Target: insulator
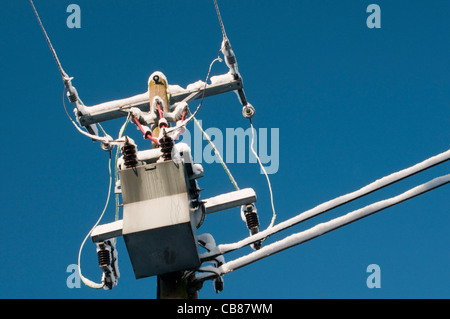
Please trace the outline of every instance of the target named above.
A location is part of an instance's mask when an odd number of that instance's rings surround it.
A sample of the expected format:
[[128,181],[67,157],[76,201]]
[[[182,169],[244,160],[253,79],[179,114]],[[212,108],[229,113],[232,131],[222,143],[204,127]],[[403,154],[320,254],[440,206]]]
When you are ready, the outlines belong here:
[[161,129],[162,128],[168,127],[168,124],[167,120],[163,117],[159,119],[158,125]]
[[254,208],[253,205],[247,205],[244,214],[246,221],[248,229],[252,232],[252,234],[258,233],[259,221],[258,216],[256,210],[252,209]]
[[100,245],[99,243],[99,249],[97,253],[98,257],[98,262],[99,266],[103,269],[111,264],[111,260],[110,251],[106,249],[105,245],[101,243]]
[[74,87],[70,84],[70,85],[67,92],[67,96],[70,102],[73,103],[77,102],[78,100],[78,94],[76,88]]
[[[246,223],[251,235],[256,235],[259,231],[259,221],[258,216],[256,210],[254,206],[250,204],[246,206],[244,211],[243,212],[245,217]],[[261,241],[256,241],[250,246],[256,250],[260,249],[261,247]]]
[[125,167],[128,168],[136,167],[137,163],[138,163],[137,158],[137,150],[135,145],[128,142],[128,140],[127,140],[121,150],[123,155]]
[[98,262],[100,267],[104,267],[105,265],[109,265],[111,261],[110,260],[110,255],[109,251],[105,250],[102,250],[98,252]]
[[258,218],[257,213],[252,211],[252,212],[247,213],[245,214],[247,225],[247,226],[250,230],[257,229],[259,226],[259,222]]
[[114,242],[110,240],[107,240],[97,243],[97,250],[98,264],[101,269],[103,273],[102,281],[104,284],[104,289],[111,289],[117,284],[117,280],[120,276],[118,269],[117,258],[117,253]]
[[223,291],[224,287],[224,282],[222,278],[222,277],[219,276],[214,279],[214,287],[216,291],[216,293],[218,293],[222,291]]
[[172,159],[172,151],[174,143],[172,138],[168,136],[163,136],[159,141],[161,149],[162,155],[162,159],[163,157],[164,161],[168,161]]

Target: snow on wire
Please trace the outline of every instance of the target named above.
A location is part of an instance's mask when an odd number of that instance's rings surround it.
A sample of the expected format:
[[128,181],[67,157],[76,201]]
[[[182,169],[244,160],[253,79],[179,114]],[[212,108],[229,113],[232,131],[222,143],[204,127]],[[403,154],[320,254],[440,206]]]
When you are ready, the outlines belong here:
[[[217,277],[269,256],[286,249],[300,244],[360,219],[444,185],[450,182],[450,173],[415,187],[397,196],[384,200],[380,201],[324,223],[319,224],[302,232],[290,235],[279,241],[275,242],[247,255],[228,262],[222,265],[218,268],[207,266],[199,269],[200,273],[196,279],[201,281]],[[302,222],[313,217],[350,202],[356,199],[366,195],[444,162],[450,159],[450,150],[427,159],[415,165],[389,175],[377,180],[358,190],[336,198],[321,204],[290,219],[275,225],[271,228],[237,242],[229,244],[222,244],[217,246],[201,256],[203,262],[224,254],[244,247]]]

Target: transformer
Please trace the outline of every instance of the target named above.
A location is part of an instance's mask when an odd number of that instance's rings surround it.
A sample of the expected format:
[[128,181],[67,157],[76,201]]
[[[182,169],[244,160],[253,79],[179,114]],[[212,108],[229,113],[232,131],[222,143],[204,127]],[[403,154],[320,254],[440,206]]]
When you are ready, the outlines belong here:
[[127,142],[122,150],[124,154],[119,161],[119,182],[116,186],[116,193],[121,193],[123,204],[123,219],[107,224],[99,225],[91,232],[91,240],[98,243],[119,236],[123,237],[134,272],[136,279],[182,271],[199,269],[201,263],[198,248],[198,241],[197,230],[201,225],[206,215],[231,208],[254,203],[256,199],[256,195],[253,189],[248,188],[201,200],[197,179],[203,176],[203,167],[199,164],[193,164],[190,149],[186,144],[182,143],[175,144],[173,149],[171,159],[164,158],[161,148],[153,149],[139,152]]
[[196,238],[197,222],[195,204],[195,198],[191,198],[190,194],[195,193],[196,184],[191,184],[182,161],[168,161],[121,169],[119,173],[121,184],[123,204],[123,218],[122,235],[124,239],[136,278],[142,278],[177,271],[197,268],[200,264]]

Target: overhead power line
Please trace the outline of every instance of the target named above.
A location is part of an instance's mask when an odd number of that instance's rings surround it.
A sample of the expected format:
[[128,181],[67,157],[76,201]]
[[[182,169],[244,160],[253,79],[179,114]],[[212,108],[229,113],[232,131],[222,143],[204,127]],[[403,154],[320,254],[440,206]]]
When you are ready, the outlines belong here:
[[201,281],[223,275],[267,257],[291,247],[298,245],[315,238],[346,225],[412,198],[425,193],[442,186],[450,182],[450,173],[415,187],[397,196],[377,202],[346,214],[342,216],[320,224],[301,232],[293,234],[281,240],[264,247],[247,255],[225,263],[217,268],[209,266],[200,269],[201,274],[197,275],[197,280]]
[[55,50],[45,29],[38,13],[36,9],[32,0],[29,0],[39,24],[44,35],[48,45],[50,49],[54,59],[57,65],[64,82],[64,79],[69,79],[69,77],[62,67],[62,66]]
[[268,237],[309,219],[319,215],[343,205],[374,192],[406,178],[412,176],[437,165],[450,160],[450,148],[449,150],[427,159],[410,167],[388,175],[369,184],[356,191],[349,193],[323,203],[292,218],[275,225],[271,228],[237,242],[229,244],[222,244],[217,246],[215,250],[212,250],[202,255],[204,260],[236,250],[249,245],[257,241]]

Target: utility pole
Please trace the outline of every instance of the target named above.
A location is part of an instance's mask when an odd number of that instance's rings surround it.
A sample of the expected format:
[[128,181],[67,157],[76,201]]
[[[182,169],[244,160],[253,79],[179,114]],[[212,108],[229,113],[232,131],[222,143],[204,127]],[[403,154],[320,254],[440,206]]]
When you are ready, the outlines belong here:
[[161,275],[157,276],[157,299],[198,299],[198,293],[196,289],[192,289],[190,285],[194,278],[194,274],[184,280],[183,275],[184,272],[180,271],[182,272],[178,272]]
[[[193,293],[189,293],[188,288],[188,278],[183,278],[183,271],[179,271],[157,276],[157,299],[197,299],[198,296],[197,292]],[[149,95],[149,105],[150,107],[149,112],[156,111],[151,108],[156,107],[158,112],[158,120],[152,128],[152,136],[156,137],[160,136],[160,125],[159,121],[163,118],[163,112],[169,112],[169,95],[167,91],[167,79],[161,75],[157,74],[153,74],[148,83]],[[153,147],[158,147],[154,142]],[[158,110],[159,106],[161,109]]]
[[[174,143],[197,112],[205,97],[233,91],[237,92],[245,111],[244,116],[248,118],[254,115],[254,110],[245,97],[242,79],[238,71],[236,58],[226,35],[216,1],[214,1],[223,32],[224,42],[222,49],[229,72],[215,77],[215,82],[207,83],[213,63],[221,58],[213,59],[206,80],[201,87],[196,86],[170,90],[165,75],[156,71],[148,79],[148,92],[120,100],[111,101],[92,106],[84,105],[69,77],[62,67],[33,3],[29,0],[60,72],[69,100],[74,106],[76,121],[88,131],[82,130],[65,110],[72,123],[79,132],[93,140],[101,142],[101,149],[109,152],[114,146],[121,147],[122,155],[115,165],[119,177],[113,190],[122,197],[123,219],[108,224],[96,225],[89,233],[93,242],[97,244],[99,265],[103,272],[102,283],[94,287],[112,289],[120,276],[118,265],[118,253],[113,239],[123,235],[136,279],[157,275],[157,295],[159,299],[196,299],[202,283],[196,280],[195,273],[203,263],[198,249],[198,245],[210,245],[214,240],[205,234],[197,235],[197,230],[202,224],[207,214],[236,207],[247,207],[244,215],[252,220],[251,234],[255,234],[256,211],[253,211],[256,195],[252,188],[238,190],[200,201],[200,190],[196,180],[203,176],[203,166],[193,163],[190,148],[184,143]],[[130,138],[119,133],[119,138],[115,140],[102,129],[99,122],[130,116],[146,138],[152,140],[152,149],[138,151],[137,146]],[[196,111],[186,120],[189,102],[202,98]],[[99,136],[98,125],[105,135]],[[219,282],[216,290],[222,290]],[[169,123],[178,123],[174,128]],[[216,260],[216,268],[221,263]],[[128,118],[123,127],[128,123]]]
[[[130,104],[125,101],[120,101],[123,110],[125,105],[145,138],[152,140],[152,149],[139,151],[133,141],[126,136],[118,166],[119,183],[115,187],[122,196],[123,208],[123,220],[99,226],[92,232],[91,237],[94,242],[101,242],[117,236],[123,236],[134,271],[136,279],[157,275],[157,299],[197,299],[201,284],[195,279],[195,271],[201,264],[198,246],[200,242],[197,232],[207,214],[245,205],[251,207],[256,200],[256,193],[251,189],[244,189],[201,200],[197,179],[203,177],[203,167],[199,164],[193,164],[190,147],[184,143],[174,144],[180,132],[174,135],[170,133],[181,128],[170,126],[171,123],[186,125],[187,103],[204,95],[214,95],[242,88],[240,79],[229,79],[216,85],[206,85],[191,92],[187,92],[174,103],[173,96],[169,97],[167,80],[164,74],[157,71],[149,76],[147,101],[144,105],[140,100],[133,98]],[[146,105],[145,112],[141,107]],[[111,270],[106,276],[110,276]]]
[[[152,109],[156,103],[160,103],[160,108],[161,106],[163,112],[169,112],[169,101],[167,89],[167,81],[164,77],[159,74],[154,73],[148,82],[149,98],[149,105],[150,107],[148,112],[156,111]],[[157,137],[159,136],[160,130],[159,125],[158,127],[159,122],[157,121],[152,129],[152,136]],[[158,120],[162,118],[161,113]]]

